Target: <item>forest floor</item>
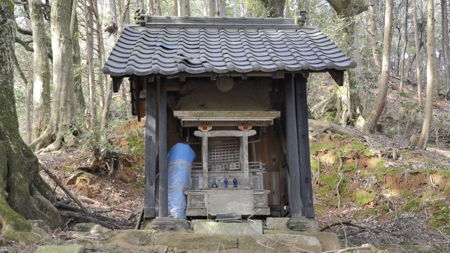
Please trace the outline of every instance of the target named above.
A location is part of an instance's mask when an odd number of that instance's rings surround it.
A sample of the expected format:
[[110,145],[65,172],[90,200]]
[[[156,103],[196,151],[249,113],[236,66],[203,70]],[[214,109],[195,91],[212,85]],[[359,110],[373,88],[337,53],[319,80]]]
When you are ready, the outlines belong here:
[[[330,132],[326,133],[311,133],[311,161],[313,173],[313,188],[316,214],[320,230],[337,233],[343,247],[358,246],[368,243],[382,249],[388,249],[394,252],[450,252],[450,126],[450,102],[443,100],[436,101],[434,110],[435,123],[432,134],[436,138],[430,138],[427,150],[420,149],[409,143],[412,134],[420,135],[421,113],[411,87],[401,94],[393,85],[390,90],[386,109],[381,120],[382,131],[362,138],[346,136]],[[124,228],[132,228],[136,225],[143,201],[143,156],[143,123],[132,120],[116,126],[114,136],[110,136],[110,145],[107,159],[94,170],[87,170],[92,159],[92,153],[89,148],[75,147],[66,148],[58,152],[39,154],[39,159],[92,211],[124,222]],[[70,219],[65,228],[52,232],[55,239],[63,241],[73,238],[70,234]],[[39,244],[31,245],[14,245],[10,242],[8,252],[33,252]],[[60,193],[65,195],[42,170],[41,176]],[[354,128],[348,127],[352,131],[359,132]]]

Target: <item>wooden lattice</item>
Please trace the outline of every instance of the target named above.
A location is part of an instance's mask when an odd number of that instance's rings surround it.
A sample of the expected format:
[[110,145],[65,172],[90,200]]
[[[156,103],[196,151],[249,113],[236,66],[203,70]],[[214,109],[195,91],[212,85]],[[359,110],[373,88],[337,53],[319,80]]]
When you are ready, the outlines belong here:
[[209,169],[214,171],[229,170],[240,170],[240,147],[239,140],[237,137],[236,140],[210,141],[209,146]]

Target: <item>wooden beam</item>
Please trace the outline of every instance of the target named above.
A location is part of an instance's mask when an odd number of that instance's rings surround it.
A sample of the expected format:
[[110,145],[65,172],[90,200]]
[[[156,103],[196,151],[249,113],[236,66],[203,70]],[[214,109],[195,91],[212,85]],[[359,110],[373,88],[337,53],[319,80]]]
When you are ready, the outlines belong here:
[[297,119],[295,99],[295,92],[293,76],[292,74],[285,74],[284,82],[285,88],[285,94],[286,124],[285,128],[287,149],[287,161],[289,169],[290,182],[289,197],[289,204],[291,208],[291,213],[292,217],[300,217],[302,204],[301,200],[300,177],[300,168],[298,144],[297,127]]
[[215,130],[206,132],[199,131],[195,131],[194,134],[195,136],[200,137],[206,136],[211,137],[241,137],[245,135],[248,136],[252,136],[256,134],[256,131],[254,130],[250,130],[247,132],[245,132],[237,130]]
[[113,90],[114,92],[118,92],[122,83],[123,79],[123,77],[112,77],[113,81]]
[[337,84],[337,85],[342,86],[343,86],[344,82],[344,71],[336,70],[330,70],[328,71],[329,73]]
[[159,147],[158,156],[159,178],[159,217],[168,217],[168,169],[167,146],[167,96],[166,77],[160,77],[158,81],[159,90],[158,117],[158,149]]
[[146,115],[145,148],[145,171],[144,214],[144,218],[155,218],[156,214],[155,207],[155,192],[156,166],[156,121],[156,84],[149,79],[147,82],[146,101]]
[[313,204],[312,181],[312,177],[310,161],[310,153],[309,138],[308,123],[307,100],[307,78],[297,74],[294,79],[295,85],[297,117],[298,133],[299,158],[300,164],[300,174],[301,196],[303,208],[302,209],[302,216],[309,218],[314,218],[315,216]]

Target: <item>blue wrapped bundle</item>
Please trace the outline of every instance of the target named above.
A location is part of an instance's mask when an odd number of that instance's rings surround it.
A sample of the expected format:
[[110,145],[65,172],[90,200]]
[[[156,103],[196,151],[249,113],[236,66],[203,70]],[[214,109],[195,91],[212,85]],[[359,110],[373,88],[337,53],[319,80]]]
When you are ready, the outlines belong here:
[[195,152],[191,149],[189,145],[181,143],[176,143],[170,150],[168,154],[168,162],[169,160],[168,169],[168,208],[170,215],[171,215],[177,218],[186,218],[185,210],[186,206],[186,199],[183,191],[190,188],[191,176],[191,169],[192,163],[195,157]]

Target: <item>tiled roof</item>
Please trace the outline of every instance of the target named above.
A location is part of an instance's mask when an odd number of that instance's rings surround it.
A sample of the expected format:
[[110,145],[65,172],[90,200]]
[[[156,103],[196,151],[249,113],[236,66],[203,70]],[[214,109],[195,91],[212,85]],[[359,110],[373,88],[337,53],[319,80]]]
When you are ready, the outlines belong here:
[[191,74],[214,73],[220,74],[227,73],[271,72],[282,71],[294,72],[304,70],[319,71],[334,70],[345,70],[356,66],[356,63],[344,54],[328,37],[315,27],[295,25],[293,19],[244,19],[184,18],[154,17],[147,21],[146,26],[130,25],[125,28],[103,69],[104,73],[113,76],[127,76],[131,75],[144,76],[153,74],[170,75],[178,75],[183,72]]

